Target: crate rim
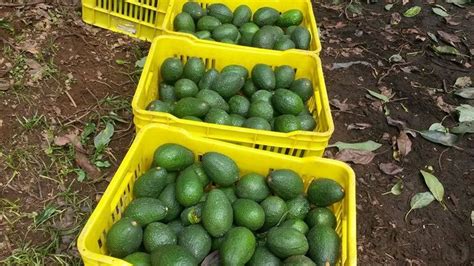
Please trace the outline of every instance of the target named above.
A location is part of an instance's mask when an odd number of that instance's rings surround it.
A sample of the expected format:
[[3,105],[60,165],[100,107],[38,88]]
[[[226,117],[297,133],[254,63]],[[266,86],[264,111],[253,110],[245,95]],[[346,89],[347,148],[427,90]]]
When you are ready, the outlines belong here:
[[[346,216],[350,218],[347,222],[347,239],[356,243],[357,236],[356,231],[356,188],[356,176],[354,170],[347,164],[341,161],[313,156],[301,158],[279,154],[267,151],[258,150],[218,140],[211,139],[195,135],[183,129],[168,126],[159,124],[149,124],[144,127],[136,136],[133,142],[113,176],[125,176],[130,163],[130,159],[136,153],[148,132],[154,129],[168,129],[179,132],[189,138],[210,143],[217,143],[221,146],[236,149],[241,149],[245,152],[256,153],[262,153],[267,157],[279,158],[292,161],[296,163],[309,163],[313,161],[317,161],[344,169],[348,174],[347,178],[348,186],[346,189],[346,198],[349,194],[351,198],[346,199],[355,203],[348,206]],[[77,241],[77,246],[78,250],[82,256],[94,259],[101,262],[108,263],[111,261],[116,265],[130,265],[122,260],[106,255],[94,253],[86,248],[86,233],[93,225],[93,221],[100,216],[103,210],[107,207],[106,202],[101,199],[89,217],[85,225],[82,229]],[[111,191],[117,190],[120,185],[122,180],[117,178],[113,178],[102,195],[105,195]],[[347,250],[347,258],[350,258],[350,265],[357,265],[357,249],[355,243],[354,247]]]
[[[271,131],[265,131],[247,128],[224,125],[218,125],[210,123],[206,123],[206,127],[212,128],[214,129],[223,128],[234,131],[257,135],[268,135],[276,137],[284,137],[289,138],[301,136],[305,136],[310,138],[323,137],[331,137],[335,129],[332,114],[327,117],[327,123],[328,129],[323,132],[307,131],[302,130],[286,133]],[[157,115],[158,112],[159,115],[171,120],[183,123],[187,123],[197,125],[202,125],[203,122],[187,120],[179,118],[169,113],[149,111],[138,107],[138,97],[133,97],[131,105],[135,117],[149,119],[148,117]],[[192,39],[180,36],[163,35],[154,38],[148,54],[152,54],[159,49],[158,41],[169,39],[177,39],[183,42],[196,43],[209,46],[213,46],[213,42],[205,43],[199,43]],[[324,77],[323,75],[320,84],[323,98],[329,102]],[[222,46],[221,49],[226,49],[235,50],[235,49],[247,51],[255,51],[254,48],[229,46],[228,47]],[[323,64],[317,55],[308,53],[304,54],[299,53],[298,56],[309,56],[319,64]],[[147,80],[140,78],[137,88],[144,87]],[[143,70],[151,68],[151,60],[146,60]],[[269,50],[264,52],[279,56],[279,51]],[[331,113],[328,106],[323,105],[324,112]]]
[[316,18],[314,12],[312,1],[308,0],[300,0],[307,5],[309,16],[309,20],[311,24],[315,26],[316,31],[311,33],[317,47],[316,50],[304,50],[295,48],[283,51],[261,48],[244,46],[239,44],[233,44],[225,43],[214,41],[204,40],[200,39],[193,35],[175,31],[173,29],[168,29],[168,27],[172,28],[173,23],[172,20],[170,9],[172,9],[175,4],[176,0],[170,0],[169,8],[164,18],[163,26],[163,30],[166,34],[171,35],[185,37],[192,40],[208,44],[215,44],[220,46],[229,47],[244,47],[252,49],[256,49],[268,51],[275,51],[278,53],[283,53],[290,52],[297,53],[314,54],[318,55],[322,52],[322,47],[320,39],[319,29],[317,25]]

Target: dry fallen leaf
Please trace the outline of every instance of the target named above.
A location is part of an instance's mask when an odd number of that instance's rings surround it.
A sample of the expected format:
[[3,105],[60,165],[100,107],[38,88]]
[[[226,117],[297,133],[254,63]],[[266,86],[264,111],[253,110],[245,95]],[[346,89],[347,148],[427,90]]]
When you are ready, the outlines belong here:
[[90,177],[95,178],[99,177],[100,173],[100,171],[94,166],[91,163],[85,154],[77,150],[76,151],[75,156],[75,160],[78,166],[85,171],[86,171],[89,176]]
[[449,114],[455,110],[455,107],[449,104],[445,103],[442,96],[438,96],[436,99],[436,105],[443,111]]
[[380,163],[379,165],[379,169],[384,173],[388,175],[395,175],[402,172],[403,170],[403,168],[393,163],[389,162],[390,163]]
[[415,40],[423,42],[426,40],[426,37],[420,35],[416,35],[415,38]]
[[368,151],[358,150],[346,149],[341,151],[340,151],[336,154],[335,159],[338,160],[346,162],[352,162],[356,164],[360,164],[365,165],[371,163],[375,156],[375,153]]
[[347,130],[363,130],[369,128],[373,127],[372,126],[371,124],[365,123],[353,123],[349,125],[348,124]]
[[382,135],[382,138],[380,139],[387,141],[389,141],[391,138],[390,134],[386,132],[385,131]]
[[348,111],[356,107],[354,104],[351,104],[347,103],[347,99],[346,99],[342,102],[338,99],[332,99],[330,102],[331,105],[335,107],[341,111]]
[[377,112],[383,112],[383,108],[384,104],[380,101],[374,101],[370,103],[370,105],[371,109],[372,109]]
[[407,127],[407,126],[406,122],[399,120],[394,119],[389,116],[386,117],[387,122],[389,125],[397,127],[399,131],[402,131],[406,129]]
[[54,144],[58,146],[64,146],[70,143],[71,143],[71,139],[69,137],[63,136],[58,136],[54,138]]
[[38,55],[40,52],[39,44],[33,40],[29,39],[26,39],[26,40],[20,43],[17,47],[19,49],[23,51],[28,52],[34,55]]
[[398,138],[397,139],[397,146],[401,156],[404,157],[410,153],[412,149],[412,143],[405,131],[401,131]]
[[326,158],[328,158],[333,159],[334,157],[334,155],[332,151],[328,149],[327,148],[324,152],[324,153],[323,157]]
[[408,66],[404,67],[399,68],[405,73],[407,73],[420,72],[419,68],[415,66]]
[[396,95],[392,93],[392,89],[390,89],[385,86],[381,86],[379,89],[382,95],[386,96],[389,99],[393,98]]
[[54,144],[58,146],[64,146],[70,143],[74,145],[76,147],[75,148],[84,153],[86,153],[86,152],[81,143],[78,131],[76,131],[60,136],[56,136],[53,141]]
[[6,79],[0,78],[0,91],[7,91],[10,87],[11,86],[10,82]]
[[452,44],[450,45],[455,46],[455,43],[457,43],[461,42],[460,38],[457,36],[453,34],[450,34],[446,32],[442,31],[437,31],[437,32],[441,39],[442,40],[449,44]]
[[393,119],[390,117],[386,117],[387,121],[387,122],[389,125],[397,127],[399,131],[403,131],[407,134],[411,135],[412,137],[416,137],[417,135],[416,131],[409,129],[406,123],[402,121]]
[[421,34],[419,30],[414,28],[409,28],[405,30],[402,30],[402,32],[409,34],[417,34],[417,35]]
[[326,23],[324,23],[324,28],[329,29],[339,29],[344,27],[348,25],[341,21],[339,21],[334,25]]
[[445,20],[447,24],[454,26],[456,26],[460,24],[461,23],[453,20],[455,19],[451,16],[447,17],[444,17]]
[[464,76],[462,77],[458,77],[455,82],[454,86],[457,87],[462,88],[467,87],[471,85],[472,85],[472,81],[470,77],[468,76]]
[[28,73],[30,74],[30,80],[26,83],[31,86],[35,83],[33,82],[41,81],[39,80],[43,79],[44,73],[46,72],[47,68],[46,66],[43,66],[33,59],[26,59],[25,62],[29,69]]
[[401,21],[401,17],[400,13],[396,12],[394,13],[392,13],[390,23],[392,25],[396,25],[400,23]]

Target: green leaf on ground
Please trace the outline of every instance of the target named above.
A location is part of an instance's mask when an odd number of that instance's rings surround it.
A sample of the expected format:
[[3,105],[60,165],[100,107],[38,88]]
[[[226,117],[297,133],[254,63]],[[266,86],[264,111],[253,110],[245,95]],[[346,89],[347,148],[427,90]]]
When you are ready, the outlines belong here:
[[463,122],[461,123],[456,127],[451,128],[450,132],[457,134],[474,133],[474,121],[469,121],[467,122]]
[[146,62],[147,56],[146,56],[142,58],[137,61],[136,60],[135,67],[139,69],[143,69]]
[[427,32],[427,34],[434,42],[438,43],[438,39],[437,39],[436,35],[430,32]]
[[389,102],[390,100],[390,98],[382,94],[376,92],[369,89],[367,89],[368,93],[372,96],[380,100],[385,103]]
[[447,129],[440,123],[435,123],[433,124],[429,127],[429,131],[437,131],[445,133],[447,132]]
[[401,194],[404,187],[402,179],[401,181],[400,179],[397,183],[392,186],[391,190],[382,194],[382,195],[386,195],[391,193],[392,194],[397,196]]
[[442,202],[444,197],[444,188],[440,181],[439,181],[437,177],[430,173],[422,170],[420,170],[425,182],[429,189],[432,194],[437,201]]
[[103,150],[109,143],[114,133],[114,127],[109,121],[106,125],[105,129],[100,132],[94,139],[94,145],[97,150]]
[[82,182],[86,180],[87,179],[87,175],[85,171],[79,168],[78,169],[74,169],[75,174],[76,172],[77,177],[77,181]]
[[440,54],[457,55],[461,55],[461,53],[455,48],[451,46],[443,45],[439,46],[432,46],[435,52]]
[[463,105],[457,107],[456,110],[458,111],[459,115],[459,122],[463,122],[474,121],[474,107],[470,105],[465,104],[461,104]]
[[7,30],[11,32],[15,31],[14,30],[10,23],[2,18],[0,18],[0,28],[6,29]]
[[433,7],[432,10],[434,13],[442,17],[446,17],[450,16],[446,11],[438,7]]
[[455,91],[454,94],[463,98],[470,99],[474,99],[474,87],[465,87],[467,88],[460,89]]
[[394,5],[395,4],[386,4],[384,8],[385,8],[386,11],[390,11]]
[[446,3],[450,3],[455,5],[461,8],[464,8],[463,4],[468,4],[472,1],[470,0],[446,0]]
[[352,3],[350,4],[346,7],[348,12],[354,13],[352,14],[362,15],[362,6],[361,4],[357,2],[352,2],[354,3],[350,2]]
[[122,65],[129,64],[129,62],[125,60],[121,59],[117,59],[115,62],[117,63],[115,64]]
[[87,123],[85,126],[81,135],[81,140],[84,141],[93,133],[95,132],[96,128],[96,127],[95,123]]
[[107,168],[111,166],[110,162],[106,160],[104,161],[103,161],[98,160],[97,162],[96,160],[94,164],[98,167],[101,168]]
[[427,131],[421,131],[419,132],[422,137],[434,143],[441,144],[445,146],[451,147],[452,146],[457,142],[458,138],[456,135],[448,133],[442,133],[444,132],[425,130]]
[[435,199],[431,192],[421,192],[423,193],[418,193],[411,198],[410,205],[410,210],[406,213],[405,217],[405,221],[406,221],[409,214],[409,213],[415,209],[423,208],[424,207],[428,206],[431,202],[435,200]]
[[403,15],[406,17],[413,17],[419,14],[421,10],[421,7],[419,6],[416,6],[412,7],[404,12]]
[[389,62],[393,62],[398,63],[403,62],[405,61],[401,55],[399,54],[395,54],[389,57]]
[[34,222],[36,226],[38,226],[42,224],[51,218],[54,214],[58,212],[57,208],[53,206],[49,205],[47,206],[46,206],[44,210],[34,217]]
[[328,146],[331,147],[337,147],[340,151],[348,149],[356,150],[373,151],[374,151],[381,147],[383,145],[376,142],[369,140],[369,141],[358,143],[351,143],[337,142],[334,144]]

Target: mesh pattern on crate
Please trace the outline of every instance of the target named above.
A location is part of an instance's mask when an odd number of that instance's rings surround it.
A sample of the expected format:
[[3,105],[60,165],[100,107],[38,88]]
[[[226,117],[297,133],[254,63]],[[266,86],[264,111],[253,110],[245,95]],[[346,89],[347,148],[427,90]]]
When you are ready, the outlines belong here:
[[136,3],[130,3],[134,1],[120,0],[96,0],[96,7],[104,9],[110,12],[126,16],[137,20],[143,22],[151,24],[155,24],[157,18],[158,0],[137,0]]

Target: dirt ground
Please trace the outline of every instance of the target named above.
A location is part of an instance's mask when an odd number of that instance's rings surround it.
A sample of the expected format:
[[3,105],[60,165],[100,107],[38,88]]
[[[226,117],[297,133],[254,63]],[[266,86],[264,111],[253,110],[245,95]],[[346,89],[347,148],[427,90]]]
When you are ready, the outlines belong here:
[[[399,1],[387,12],[384,2],[357,5],[357,1],[337,5],[328,0],[313,4],[320,29],[323,48],[321,55],[336,128],[331,143],[375,141],[383,145],[373,152],[362,152],[351,158],[334,148],[328,149],[325,156],[359,162],[351,164],[357,175],[358,258],[361,265],[470,265],[474,262],[473,245],[474,232],[471,219],[474,203],[474,143],[472,134],[462,135],[454,146],[447,147],[425,140],[417,131],[427,130],[432,124],[441,122],[447,129],[457,125],[459,118],[454,109],[462,104],[474,105],[474,101],[454,95],[456,81],[460,76],[473,78],[474,28],[474,6],[463,8],[437,0],[451,16],[444,18],[431,11],[435,1]],[[34,1],[28,5],[6,4],[0,4],[0,142],[0,263],[8,265],[74,265],[82,263],[76,248],[76,238],[131,143],[134,133],[130,103],[139,75],[135,62],[146,55],[149,44],[85,24],[81,20],[77,1]],[[428,169],[443,183],[445,191],[443,205],[435,201],[423,208],[413,210],[405,220],[412,196],[429,190],[419,172]],[[102,146],[94,144],[94,137],[104,130],[107,124],[115,129],[109,143]],[[448,45],[450,41],[462,55],[437,54],[432,47]],[[402,14],[415,4],[422,8],[420,14],[407,18]],[[404,185],[400,195],[386,193],[401,179]],[[382,94],[368,97],[368,90]]]

